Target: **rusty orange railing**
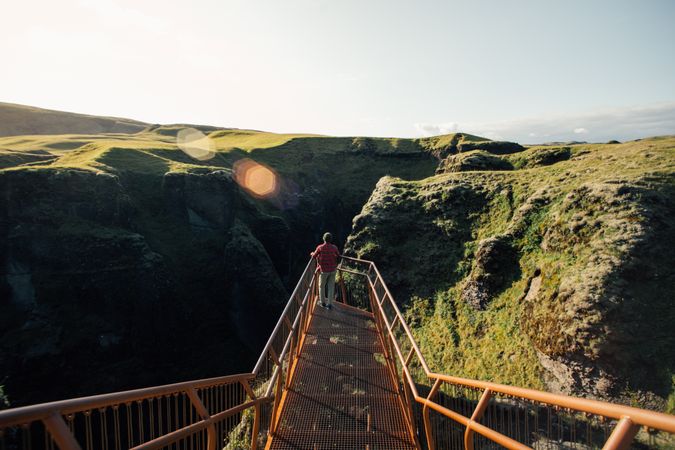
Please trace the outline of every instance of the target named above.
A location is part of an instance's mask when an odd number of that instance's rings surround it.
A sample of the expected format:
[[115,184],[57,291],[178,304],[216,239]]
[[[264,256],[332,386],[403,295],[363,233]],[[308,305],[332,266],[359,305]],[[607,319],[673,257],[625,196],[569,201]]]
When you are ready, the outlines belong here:
[[224,435],[239,423],[242,410],[255,407],[268,399],[255,397],[250,383],[254,378],[254,373],[248,373],[201,380],[42,404],[12,409],[0,412],[1,441],[4,448],[36,448],[74,450],[82,448],[111,449],[131,448],[141,450],[165,448],[172,443],[179,443],[184,447],[216,449],[218,435]]
[[289,368],[299,349],[299,343],[309,322],[311,300],[316,293],[315,263],[310,259],[253,371],[248,373],[48,403],[0,411],[0,449],[53,449],[57,447],[62,450],[124,449],[145,450],[165,448],[219,450],[236,440],[238,449],[244,446],[255,450],[264,446],[267,436],[275,430],[281,389],[290,379]]
[[312,300],[316,297],[318,291],[315,260],[310,259],[257,362],[253,371],[256,377],[256,387],[264,397],[271,400],[262,404],[256,413],[251,442],[251,449],[264,448],[268,437],[274,435],[277,431],[282,395],[282,391],[287,388],[292,380],[294,365],[302,346],[302,342],[310,322],[314,304]]
[[[629,448],[640,428],[648,445],[671,447],[675,446],[675,416],[616,404],[555,394],[539,391],[439,374],[431,371],[382,276],[373,262],[343,256],[340,270],[367,284],[370,310],[373,314],[387,353],[387,361],[398,380],[410,427],[417,435],[424,448],[432,449],[490,447],[496,444],[510,449],[594,447],[602,446],[606,449],[618,449]],[[347,297],[344,280],[341,287],[343,298]],[[419,393],[424,388],[426,396]],[[437,417],[431,417],[432,410]]]

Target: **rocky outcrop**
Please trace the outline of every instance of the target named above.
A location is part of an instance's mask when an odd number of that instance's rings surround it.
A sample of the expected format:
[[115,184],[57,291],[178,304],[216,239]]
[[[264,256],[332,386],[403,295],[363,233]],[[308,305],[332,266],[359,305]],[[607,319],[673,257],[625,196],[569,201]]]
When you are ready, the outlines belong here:
[[467,153],[463,153],[449,156],[440,163],[436,173],[462,172],[469,171],[511,170],[513,169],[512,164],[508,161],[499,157],[483,151],[474,151]]
[[535,147],[524,153],[519,153],[508,158],[508,161],[513,164],[516,168],[530,168],[546,166],[568,160],[572,157],[572,151],[571,147]]
[[214,232],[227,230],[233,225],[235,214],[236,186],[229,171],[204,169],[190,172],[167,172],[163,177],[163,191],[167,208],[182,222],[188,222],[193,232]]
[[[0,289],[3,312],[0,318],[0,366],[13,405],[220,374],[235,370],[249,370],[255,355],[287,295],[264,247],[245,223],[236,221],[239,215],[264,233],[280,220],[256,210],[243,213],[241,196],[228,171],[211,169],[168,173],[162,177],[105,174],[87,170],[43,168],[0,172],[0,224],[3,237],[0,249]],[[239,354],[246,348],[251,350],[244,359]],[[53,382],[46,386],[45,374]],[[212,359],[214,352],[224,359]]]
[[675,241],[675,179],[665,168],[671,165],[675,139],[669,138],[609,146],[534,148],[508,157],[514,166],[536,170],[449,172],[416,183],[383,178],[354,222],[354,230],[348,241],[349,252],[377,261],[393,292],[415,326],[414,332],[435,370],[470,377],[550,389],[559,392],[631,403],[662,410],[672,390],[672,376],[675,372],[675,308],[670,300],[675,294],[674,262],[663,243]]
[[443,135],[420,139],[419,142],[422,147],[434,157],[440,161],[444,159],[449,155],[458,153],[460,144],[471,142],[487,142],[490,140],[464,133],[452,133],[454,134]]
[[485,309],[491,300],[511,281],[519,275],[517,254],[508,237],[503,235],[485,239],[479,242],[474,257],[474,266],[462,290],[461,298],[474,308],[480,310]]

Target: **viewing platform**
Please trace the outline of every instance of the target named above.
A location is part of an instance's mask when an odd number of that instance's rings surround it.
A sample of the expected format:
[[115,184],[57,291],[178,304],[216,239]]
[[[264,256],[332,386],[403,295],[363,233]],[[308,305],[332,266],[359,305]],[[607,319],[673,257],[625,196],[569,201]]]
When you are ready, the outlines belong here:
[[293,381],[282,397],[279,427],[268,448],[275,450],[298,449],[369,449],[412,450],[417,448],[406,421],[396,384],[384,359],[384,349],[371,314],[336,302],[331,310],[317,307],[302,344],[300,354],[293,369]]

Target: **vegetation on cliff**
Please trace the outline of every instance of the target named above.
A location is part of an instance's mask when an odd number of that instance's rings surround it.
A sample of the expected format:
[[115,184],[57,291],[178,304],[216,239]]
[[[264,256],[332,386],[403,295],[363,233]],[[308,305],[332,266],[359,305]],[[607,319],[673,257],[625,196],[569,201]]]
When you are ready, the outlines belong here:
[[[672,402],[672,378],[675,371],[675,306],[674,257],[667,244],[675,241],[675,137],[663,137],[610,145],[591,144],[556,147],[540,146],[509,154],[493,154],[486,148],[453,155],[440,165],[441,174],[420,181],[405,181],[390,177],[381,179],[361,213],[354,220],[354,229],[347,246],[350,252],[377,262],[414,327],[414,332],[434,369],[456,375],[610,399],[663,410]],[[472,154],[491,163],[469,166],[463,162]]]

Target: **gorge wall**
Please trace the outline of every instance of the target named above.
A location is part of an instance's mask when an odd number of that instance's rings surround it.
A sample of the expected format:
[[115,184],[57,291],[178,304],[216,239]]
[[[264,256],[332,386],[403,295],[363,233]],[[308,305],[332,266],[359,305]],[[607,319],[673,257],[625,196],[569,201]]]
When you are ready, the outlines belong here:
[[381,179],[361,213],[354,219],[354,229],[347,245],[347,252],[376,261],[407,316],[432,369],[456,375],[611,400],[661,410],[675,408],[674,380],[675,368],[675,261],[669,243],[675,242],[675,138],[667,137],[610,145],[593,144],[494,151],[488,146],[450,155],[439,166],[438,175],[420,181],[405,181],[390,177]]

